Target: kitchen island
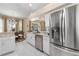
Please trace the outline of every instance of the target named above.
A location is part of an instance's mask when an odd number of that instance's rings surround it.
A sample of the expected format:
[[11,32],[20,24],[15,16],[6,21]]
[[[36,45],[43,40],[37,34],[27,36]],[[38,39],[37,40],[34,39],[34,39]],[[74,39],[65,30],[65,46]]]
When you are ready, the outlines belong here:
[[10,52],[15,51],[15,37],[14,33],[10,33],[4,32],[6,33],[0,33],[0,55],[4,55]]

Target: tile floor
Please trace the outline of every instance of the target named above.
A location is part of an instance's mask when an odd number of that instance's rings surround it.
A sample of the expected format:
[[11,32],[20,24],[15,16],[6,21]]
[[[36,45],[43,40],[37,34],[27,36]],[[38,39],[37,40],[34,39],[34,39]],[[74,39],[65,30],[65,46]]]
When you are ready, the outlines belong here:
[[24,41],[22,42],[20,42],[16,44],[16,47],[15,52],[12,53],[5,56],[45,56],[47,55],[43,53],[33,47]]
[[74,51],[66,49],[64,49],[57,47],[52,44],[50,44],[50,55],[53,56],[79,56],[79,51]]
[[[36,49],[26,42],[26,41],[20,42],[16,44],[16,48],[15,51],[12,53],[4,56],[48,56],[45,54]],[[65,49],[61,49],[61,48],[57,47],[52,44],[50,44],[50,54],[51,56],[79,56],[79,52],[76,51],[76,52],[69,51]],[[77,53],[76,52],[77,52]]]

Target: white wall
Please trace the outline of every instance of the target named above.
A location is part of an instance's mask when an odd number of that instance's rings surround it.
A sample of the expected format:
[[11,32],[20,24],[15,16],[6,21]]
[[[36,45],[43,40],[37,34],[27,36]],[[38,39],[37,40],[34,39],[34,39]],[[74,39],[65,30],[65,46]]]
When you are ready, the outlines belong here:
[[1,17],[0,20],[0,32],[3,32],[3,21]]
[[49,23],[50,18],[50,14],[46,14],[45,17],[45,23],[46,31],[49,32],[49,28],[50,24]]

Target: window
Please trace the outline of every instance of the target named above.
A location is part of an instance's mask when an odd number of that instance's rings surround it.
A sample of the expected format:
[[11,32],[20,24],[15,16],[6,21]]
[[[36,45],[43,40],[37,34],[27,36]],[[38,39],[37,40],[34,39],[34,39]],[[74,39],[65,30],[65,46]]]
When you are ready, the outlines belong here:
[[3,22],[1,17],[0,20],[0,32],[3,32]]

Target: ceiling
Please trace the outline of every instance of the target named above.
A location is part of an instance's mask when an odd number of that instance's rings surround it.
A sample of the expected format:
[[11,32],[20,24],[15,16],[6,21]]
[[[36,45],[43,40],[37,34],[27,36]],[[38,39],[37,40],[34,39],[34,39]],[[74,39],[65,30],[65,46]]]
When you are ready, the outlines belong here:
[[32,13],[37,10],[47,5],[49,3],[32,3],[32,6],[29,6],[29,3],[0,3],[0,14],[11,16],[19,17],[22,18],[20,17],[26,18]]

